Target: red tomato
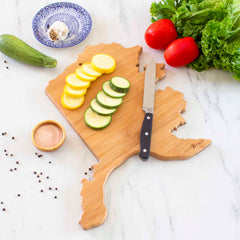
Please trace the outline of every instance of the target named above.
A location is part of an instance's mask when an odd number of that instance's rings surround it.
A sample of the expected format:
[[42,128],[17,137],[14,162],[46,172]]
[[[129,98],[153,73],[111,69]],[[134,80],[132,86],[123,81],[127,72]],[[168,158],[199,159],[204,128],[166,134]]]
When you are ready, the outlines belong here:
[[177,38],[177,32],[172,21],[168,19],[161,19],[151,24],[148,28],[145,33],[145,40],[148,46],[155,49],[165,49],[171,42]]
[[199,54],[199,50],[196,44],[194,39],[191,37],[187,37],[175,40],[168,46],[164,52],[164,57],[168,65],[175,67],[178,67],[186,65],[190,63],[197,58]]

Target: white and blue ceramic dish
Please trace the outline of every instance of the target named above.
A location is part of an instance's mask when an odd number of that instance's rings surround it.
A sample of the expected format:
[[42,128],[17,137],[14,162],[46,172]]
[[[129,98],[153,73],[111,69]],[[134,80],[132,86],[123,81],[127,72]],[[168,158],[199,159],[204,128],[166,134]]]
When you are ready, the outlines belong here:
[[[32,24],[34,35],[38,41],[47,46],[55,48],[63,48],[73,46],[83,41],[88,35],[91,29],[92,25],[92,20],[90,14],[82,7],[76,4],[68,2],[58,2],[46,6],[38,11],[33,20]],[[63,22],[67,25],[69,30],[68,37],[63,41],[54,41],[50,39],[48,32],[49,27],[56,21],[59,21]]]

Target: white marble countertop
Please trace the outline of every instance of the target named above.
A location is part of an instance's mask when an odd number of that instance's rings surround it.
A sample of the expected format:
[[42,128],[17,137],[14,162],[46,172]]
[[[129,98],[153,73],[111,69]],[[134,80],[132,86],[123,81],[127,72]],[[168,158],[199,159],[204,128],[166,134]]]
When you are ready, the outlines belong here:
[[[117,42],[126,47],[137,45],[144,46],[140,61],[142,62],[152,53],[159,62],[164,62],[163,52],[150,49],[144,42],[144,33],[150,22],[149,8],[152,0],[120,0],[104,0],[74,1],[88,10],[93,20],[93,28],[87,39],[78,45],[67,49],[53,49],[42,45],[34,38],[31,25],[33,16],[40,8],[54,1],[40,0],[25,1],[21,0],[1,0],[0,15],[0,34],[7,33],[14,34],[34,47],[58,60],[58,66],[54,69],[44,69],[21,64],[0,53],[0,80],[1,86],[0,101],[1,107],[0,128],[0,201],[5,203],[0,205],[0,240],[50,239],[69,240],[81,239],[88,240],[98,239],[131,240],[161,239],[168,240],[213,240],[240,240],[240,159],[239,155],[240,143],[240,83],[233,79],[229,73],[215,70],[199,73],[187,68],[173,68],[166,66],[167,77],[157,87],[163,89],[168,86],[183,93],[187,102],[187,111],[182,115],[188,123],[173,133],[180,137],[207,138],[212,139],[212,145],[196,156],[186,161],[160,161],[152,157],[146,162],[140,161],[136,155],[112,173],[105,187],[105,204],[108,210],[108,217],[103,225],[86,231],[82,229],[78,222],[82,213],[80,196],[81,180],[89,167],[98,161],[43,92],[49,81],[54,78],[63,71],[65,67],[76,60],[77,54],[81,53],[87,45],[94,45],[101,42],[108,43]],[[34,152],[41,153],[31,143],[31,131],[39,121],[52,119],[60,122],[66,130],[67,136],[65,143],[58,151],[51,153],[43,153],[43,158],[38,158]],[[33,172],[44,173],[38,178]],[[9,156],[5,155],[4,149],[8,151]],[[1,132],[8,132],[4,137]],[[50,186],[54,190],[47,190]]]

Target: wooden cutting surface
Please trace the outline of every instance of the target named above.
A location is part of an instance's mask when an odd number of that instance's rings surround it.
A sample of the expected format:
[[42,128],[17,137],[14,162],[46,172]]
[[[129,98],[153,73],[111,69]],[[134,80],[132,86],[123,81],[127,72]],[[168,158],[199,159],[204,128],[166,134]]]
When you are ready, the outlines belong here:
[[[87,46],[83,53],[79,55],[77,61],[66,68],[64,72],[55,79],[50,81],[45,91],[48,96],[60,111],[73,128],[97,158],[99,162],[93,166],[93,180],[89,181],[86,179],[82,179],[82,206],[83,212],[80,223],[85,230],[101,224],[105,221],[107,213],[104,203],[104,185],[111,172],[122,164],[130,157],[138,153],[140,149],[139,143],[140,139],[140,132],[144,114],[142,107],[144,78],[145,72],[139,73],[139,56],[142,50],[141,46],[135,46],[131,48],[125,48],[115,42],[111,44],[99,44],[95,46]],[[186,122],[180,113],[184,112],[186,107],[186,101],[183,100],[183,94],[168,87],[164,90],[157,90],[155,97],[155,105],[153,123],[151,149],[151,155],[161,160],[167,160],[186,159],[191,157],[198,153],[210,145],[211,141],[204,139],[180,139],[171,133]],[[93,55],[99,53],[105,53],[110,55],[116,59],[116,70],[110,74],[104,74],[91,84],[87,92],[84,104],[79,109],[72,111],[63,108],[60,101],[65,83],[65,77],[69,74],[73,72],[84,63],[90,62]],[[119,76],[127,78],[131,83],[130,90],[124,98],[123,103],[117,110],[113,116],[111,124],[105,129],[98,131],[90,129],[85,125],[84,118],[84,112],[88,108],[91,101],[101,89],[104,81],[109,80],[114,76]],[[157,64],[157,77],[161,80],[165,75],[164,64]]]

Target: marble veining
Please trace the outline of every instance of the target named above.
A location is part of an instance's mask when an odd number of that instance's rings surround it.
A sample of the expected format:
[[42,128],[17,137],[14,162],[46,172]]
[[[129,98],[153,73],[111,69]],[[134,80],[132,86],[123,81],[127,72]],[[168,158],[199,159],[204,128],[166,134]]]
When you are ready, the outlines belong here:
[[[92,171],[88,169],[98,161],[45,95],[44,90],[49,81],[61,73],[66,66],[75,61],[77,54],[82,52],[87,45],[95,45],[101,42],[117,42],[126,47],[137,45],[144,46],[140,65],[144,65],[151,54],[160,62],[164,62],[163,51],[150,49],[144,42],[144,33],[150,22],[149,10],[152,0],[119,0],[75,0],[71,1],[84,7],[91,15],[93,22],[93,27],[88,37],[79,45],[65,49],[52,49],[41,44],[34,38],[31,26],[33,17],[40,8],[55,1],[51,0],[1,0],[0,17],[1,26],[0,34],[7,33],[14,34],[27,42],[37,49],[58,60],[58,66],[54,69],[45,69],[24,65],[9,58],[0,53],[1,108],[0,129],[0,204],[0,240],[55,239],[62,240],[68,239],[101,240],[156,240],[160,239],[169,240],[240,240],[240,159],[239,155],[240,143],[240,83],[232,78],[231,74],[222,71],[212,70],[199,73],[188,68],[172,68],[166,64],[166,78],[157,85],[161,90],[169,86],[183,93],[187,102],[186,112],[182,114],[188,123],[173,133],[180,137],[209,138],[213,141],[210,147],[193,158],[185,161],[160,161],[152,157],[146,162],[142,162],[136,155],[112,173],[105,187],[105,204],[108,210],[108,215],[104,224],[84,232],[78,222],[82,213],[80,193],[82,177],[91,179]],[[58,151],[51,153],[42,153],[44,157],[38,158],[35,152],[41,153],[32,145],[30,136],[31,131],[37,123],[46,119],[52,119],[60,122],[65,128],[67,135],[66,142]],[[44,173],[38,178],[33,172]],[[3,137],[2,132],[8,132]],[[15,140],[10,139],[15,135]],[[16,196],[20,193],[21,197]]]

